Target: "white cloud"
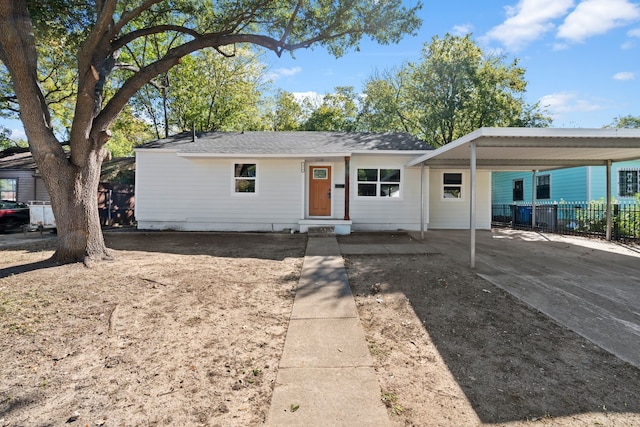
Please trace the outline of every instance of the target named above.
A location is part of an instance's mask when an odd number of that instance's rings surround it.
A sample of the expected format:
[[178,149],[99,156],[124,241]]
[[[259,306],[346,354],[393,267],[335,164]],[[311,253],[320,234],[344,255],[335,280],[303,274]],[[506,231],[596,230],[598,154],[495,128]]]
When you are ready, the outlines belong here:
[[640,28],[636,28],[627,32],[627,35],[630,37],[636,37],[640,38]]
[[603,34],[614,28],[625,25],[640,19],[640,6],[627,0],[584,0],[576,7],[574,11],[567,16],[564,22],[558,29],[557,37],[574,42],[580,42],[592,36],[596,35]]
[[552,113],[552,116],[557,116],[564,113],[577,112],[584,112],[595,111],[603,109],[604,107],[591,101],[579,97],[576,93],[570,92],[559,92],[543,96],[540,100],[540,105],[548,110]]
[[618,72],[612,77],[616,80],[632,80],[635,78],[635,74],[632,72]]
[[491,29],[484,37],[485,39],[498,41],[512,50],[517,50],[523,47],[527,44],[541,37],[546,33],[553,30],[555,26],[552,21],[566,15],[569,10],[574,4],[574,0],[520,0],[516,6],[506,6],[507,19],[501,24]]
[[463,24],[459,25],[455,25],[452,30],[452,34],[458,36],[464,36],[471,33],[473,30],[473,25],[469,24]]
[[282,77],[290,77],[296,75],[302,71],[301,67],[296,66],[291,68],[278,68],[267,72],[265,76],[267,80],[276,80]]
[[306,100],[311,101],[312,105],[316,106],[321,104],[324,96],[314,91],[309,91],[305,92],[293,92],[293,95],[297,102],[302,102]]
[[26,134],[23,128],[12,128],[10,129],[11,133],[11,139],[26,139]]

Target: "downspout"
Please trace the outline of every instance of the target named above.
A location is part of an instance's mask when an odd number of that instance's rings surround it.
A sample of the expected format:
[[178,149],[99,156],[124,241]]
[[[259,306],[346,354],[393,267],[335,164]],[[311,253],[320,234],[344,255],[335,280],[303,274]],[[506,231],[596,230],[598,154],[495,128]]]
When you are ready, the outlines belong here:
[[607,159],[606,166],[606,240],[611,241],[612,216],[611,218],[612,209],[611,211],[612,205],[611,176],[611,171],[612,161]]
[[586,200],[587,202],[591,200],[592,198],[592,168],[591,166],[587,166],[587,170],[586,185],[587,183]]
[[473,270],[475,267],[476,245],[476,168],[477,164],[476,157],[476,142],[472,141],[470,145],[470,266]]
[[345,177],[344,175],[345,183],[344,216],[344,220],[346,221],[350,220],[350,157],[345,155],[344,159],[345,163]]
[[537,185],[536,181],[537,175],[536,176],[537,171],[533,169],[532,174],[532,204],[531,221],[532,221],[531,225],[531,229],[535,231],[536,217],[536,191]]

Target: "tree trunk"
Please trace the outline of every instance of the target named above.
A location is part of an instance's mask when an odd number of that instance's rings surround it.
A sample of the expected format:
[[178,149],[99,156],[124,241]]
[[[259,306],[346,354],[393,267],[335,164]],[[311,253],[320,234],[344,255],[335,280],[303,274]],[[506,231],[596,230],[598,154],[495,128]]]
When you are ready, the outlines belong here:
[[69,165],[65,168],[55,167],[50,167],[48,173],[42,174],[50,196],[58,233],[57,249],[52,258],[57,262],[66,263],[83,261],[86,266],[89,262],[112,258],[105,245],[99,218],[97,193],[103,154],[91,151],[84,166],[80,167]]

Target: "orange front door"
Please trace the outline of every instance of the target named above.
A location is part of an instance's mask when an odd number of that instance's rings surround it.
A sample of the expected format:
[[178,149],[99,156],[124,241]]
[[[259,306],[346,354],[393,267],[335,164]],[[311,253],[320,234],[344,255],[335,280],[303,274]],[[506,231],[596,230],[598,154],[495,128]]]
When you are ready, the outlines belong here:
[[331,216],[331,166],[310,166],[309,171],[309,216]]

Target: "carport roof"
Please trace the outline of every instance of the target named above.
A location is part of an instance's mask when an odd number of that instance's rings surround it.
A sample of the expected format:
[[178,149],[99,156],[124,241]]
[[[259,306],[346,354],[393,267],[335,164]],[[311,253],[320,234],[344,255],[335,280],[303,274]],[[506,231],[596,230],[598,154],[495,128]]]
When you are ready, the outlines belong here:
[[458,168],[469,169],[471,158],[470,146],[475,142],[476,150],[476,168],[487,170],[546,170],[577,166],[606,165],[609,160],[613,162],[640,159],[640,129],[581,129],[559,128],[481,128],[438,149],[418,157],[406,165],[413,166],[423,163],[432,168],[454,169]]

